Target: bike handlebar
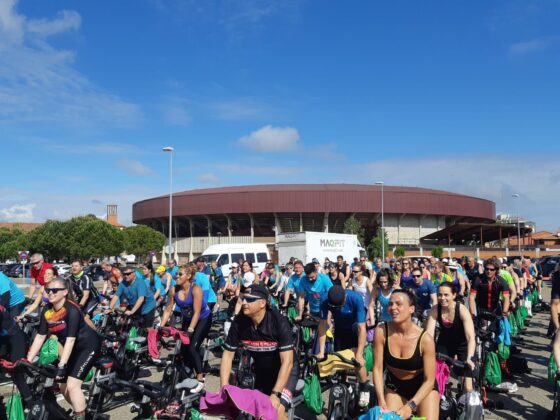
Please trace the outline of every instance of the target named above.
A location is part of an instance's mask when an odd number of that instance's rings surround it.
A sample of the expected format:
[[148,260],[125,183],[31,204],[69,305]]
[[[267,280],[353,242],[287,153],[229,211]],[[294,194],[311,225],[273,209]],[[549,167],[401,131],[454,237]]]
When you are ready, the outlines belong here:
[[444,362],[448,364],[449,365],[454,366],[458,368],[464,369],[467,365],[466,363],[452,358],[445,354],[441,353],[436,353],[436,359]]

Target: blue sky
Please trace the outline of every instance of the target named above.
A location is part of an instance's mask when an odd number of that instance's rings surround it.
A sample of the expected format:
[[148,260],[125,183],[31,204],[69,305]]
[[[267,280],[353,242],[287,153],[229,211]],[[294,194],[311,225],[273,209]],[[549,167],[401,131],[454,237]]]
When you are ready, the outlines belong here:
[[161,151],[162,146],[174,145],[175,190],[260,183],[335,182],[368,183],[383,180],[386,184],[437,188],[492,199],[500,212],[516,213],[512,193],[520,193],[519,211],[543,230],[559,228],[560,181],[560,25],[560,0],[448,1],[371,1],[341,2],[229,0],[225,1],[145,0],[78,2],[74,1],[0,0],[0,135],[3,177],[0,186],[0,220],[38,221],[89,213],[103,215],[105,203],[118,203],[121,222],[130,223],[132,202],[168,192],[168,156]]

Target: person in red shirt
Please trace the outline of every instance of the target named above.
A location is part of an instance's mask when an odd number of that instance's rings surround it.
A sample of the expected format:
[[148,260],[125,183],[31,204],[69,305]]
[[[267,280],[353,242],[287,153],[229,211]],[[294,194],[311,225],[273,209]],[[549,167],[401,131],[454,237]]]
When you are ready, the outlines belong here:
[[27,297],[32,298],[35,291],[37,282],[38,282],[40,286],[44,286],[45,282],[44,278],[45,272],[48,268],[53,268],[52,264],[44,262],[44,258],[42,254],[36,253],[31,256],[30,261],[31,266],[30,273],[31,282],[27,296]]

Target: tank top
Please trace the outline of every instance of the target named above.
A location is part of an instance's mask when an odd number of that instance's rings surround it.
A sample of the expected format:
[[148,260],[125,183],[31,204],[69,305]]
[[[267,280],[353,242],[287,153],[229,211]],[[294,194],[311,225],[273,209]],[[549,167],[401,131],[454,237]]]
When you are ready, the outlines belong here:
[[444,343],[453,344],[453,346],[457,346],[466,345],[467,341],[465,334],[463,325],[460,318],[460,303],[456,301],[454,315],[453,323],[444,322],[442,315],[442,310],[439,304],[437,306],[437,320],[440,326],[440,330],[438,338],[438,343]]
[[388,295],[388,296],[383,295],[383,293],[380,288],[378,295],[378,299],[377,299],[381,307],[381,312],[380,317],[382,322],[388,322],[392,321],[392,317],[388,311],[388,306],[392,292],[395,290],[392,287]]
[[401,285],[406,285],[408,286],[412,284],[413,282],[412,271],[410,271],[410,273],[408,276],[403,274],[401,274]]
[[364,302],[364,307],[365,305],[366,309],[371,299],[370,293],[367,286],[367,281],[370,280],[366,277],[362,276],[362,284],[358,285],[355,278],[352,279],[352,284],[353,290],[359,294],[362,298]]
[[333,279],[332,275],[329,275],[331,281],[333,285],[337,285],[342,287],[342,283],[339,276],[339,272],[337,270],[335,273],[335,278]]
[[[174,297],[175,304],[179,307],[184,319],[192,319],[194,314],[193,301],[192,290],[195,285],[191,285],[186,300],[181,300],[179,295],[179,291],[175,292]],[[205,319],[210,316],[212,312],[208,306],[206,298],[203,292],[201,310],[199,320]]]
[[386,322],[385,327],[384,362],[385,366],[406,371],[417,371],[423,369],[423,361],[421,351],[421,341],[426,331],[422,331],[416,344],[415,349],[410,358],[399,358],[392,355],[390,349],[390,338],[388,332],[388,325]]

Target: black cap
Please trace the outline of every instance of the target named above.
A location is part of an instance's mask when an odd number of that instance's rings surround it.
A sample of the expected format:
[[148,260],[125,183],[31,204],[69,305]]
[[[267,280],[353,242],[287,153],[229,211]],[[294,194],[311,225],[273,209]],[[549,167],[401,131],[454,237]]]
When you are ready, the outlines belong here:
[[250,286],[246,288],[244,293],[252,296],[268,300],[269,296],[269,294],[268,290],[265,285],[261,284],[263,283],[259,283],[257,284],[253,284]]
[[328,302],[330,306],[336,307],[340,307],[344,305],[345,299],[345,291],[341,286],[337,285],[333,285],[329,290],[328,295]]
[[312,263],[316,264],[320,264],[320,262],[317,258],[313,258],[312,261]]

